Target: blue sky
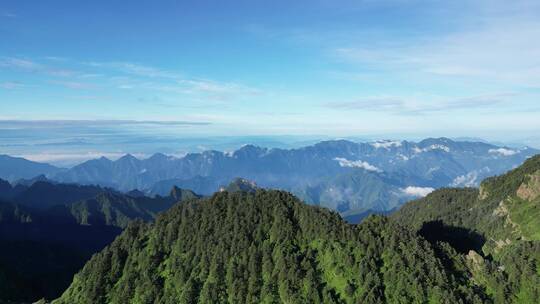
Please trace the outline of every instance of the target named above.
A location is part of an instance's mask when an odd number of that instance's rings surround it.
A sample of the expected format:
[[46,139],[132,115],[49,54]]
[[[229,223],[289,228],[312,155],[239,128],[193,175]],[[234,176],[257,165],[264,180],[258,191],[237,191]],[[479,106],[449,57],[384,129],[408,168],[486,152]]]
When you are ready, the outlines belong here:
[[501,140],[522,140],[537,143],[540,124],[540,2],[491,0],[465,1],[364,0],[350,1],[37,1],[3,0],[0,5],[0,120],[19,120],[19,128],[25,121],[100,120],[123,120],[145,122],[173,122],[166,130],[193,136],[298,135],[406,137],[439,136],[476,136]]

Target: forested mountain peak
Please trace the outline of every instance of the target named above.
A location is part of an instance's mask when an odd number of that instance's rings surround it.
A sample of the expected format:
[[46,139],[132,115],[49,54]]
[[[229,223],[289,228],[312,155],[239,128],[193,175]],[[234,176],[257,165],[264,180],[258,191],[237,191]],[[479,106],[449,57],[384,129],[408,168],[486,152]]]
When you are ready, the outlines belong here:
[[192,191],[187,189],[183,189],[175,186],[174,185],[170,192],[169,196],[173,198],[177,201],[183,201],[191,199],[200,198],[201,196]]
[[56,303],[128,303],[132,302],[189,303],[371,303],[433,302],[438,303],[481,302],[487,299],[483,292],[463,281],[466,271],[445,269],[448,257],[445,252],[438,252],[427,242],[413,232],[381,216],[372,216],[358,226],[346,224],[337,213],[319,207],[307,206],[287,192],[258,190],[252,193],[222,191],[206,199],[179,204],[160,216],[154,224],[133,223],[106,249],[93,257],[80,273],[76,275],[71,286]]
[[[480,187],[481,196],[483,199],[490,198],[496,198],[503,199],[510,195],[517,195],[520,188],[530,187],[534,187],[534,183],[540,173],[540,155],[536,155],[528,159],[520,166],[502,175],[489,178],[483,181]],[[530,180],[533,184],[529,186],[526,185]]]
[[238,177],[238,178],[233,179],[226,187],[222,187],[220,188],[220,192],[226,191],[231,192],[254,192],[259,188],[256,183],[247,179]]

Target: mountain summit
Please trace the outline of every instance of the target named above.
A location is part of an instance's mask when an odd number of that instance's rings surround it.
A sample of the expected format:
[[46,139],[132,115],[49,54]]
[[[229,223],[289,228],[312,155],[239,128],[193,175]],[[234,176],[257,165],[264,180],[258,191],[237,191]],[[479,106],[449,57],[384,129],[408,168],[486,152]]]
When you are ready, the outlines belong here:
[[413,233],[381,217],[372,217],[359,226],[351,226],[342,221],[338,214],[317,207],[307,206],[286,192],[258,190],[254,193],[223,191],[205,200],[177,205],[157,219],[155,225],[132,224],[106,249],[93,257],[80,273],[75,276],[73,283],[56,303],[192,303],[396,303],[405,299],[409,302],[439,302],[457,303],[461,300],[479,301],[486,296],[481,291],[458,279],[466,274],[463,270],[449,270],[444,267],[446,256],[442,253],[437,253],[431,245]]

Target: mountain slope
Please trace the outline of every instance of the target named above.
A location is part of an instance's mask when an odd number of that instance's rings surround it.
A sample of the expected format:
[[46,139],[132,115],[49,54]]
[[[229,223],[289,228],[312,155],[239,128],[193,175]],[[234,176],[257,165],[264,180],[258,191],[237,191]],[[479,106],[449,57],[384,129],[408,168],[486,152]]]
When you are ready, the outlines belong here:
[[484,181],[479,189],[442,189],[434,192],[422,199],[407,204],[392,216],[403,223],[419,228],[423,223],[434,220],[441,220],[448,224],[476,230],[484,234],[490,238],[486,245],[495,246],[497,242],[509,240],[540,240],[540,181],[540,155],[528,160],[521,166],[503,175],[490,178]]
[[438,303],[481,302],[486,299],[484,293],[467,280],[463,268],[447,268],[453,249],[437,253],[430,244],[413,232],[379,216],[373,216],[358,226],[347,225],[337,214],[324,209],[305,205],[287,192],[258,190],[253,193],[223,191],[207,199],[178,205],[160,216],[154,224],[133,223],[109,246],[90,260],[60,299],[53,303],[320,303],[394,303],[429,302]]
[[293,188],[292,192],[307,203],[317,205],[322,205],[326,207],[339,212],[343,215],[350,214],[357,214],[366,210],[383,211],[390,210],[401,204],[412,197],[403,194],[401,189],[393,184],[392,180],[383,174],[378,174],[364,170],[350,170],[350,171],[322,181],[314,186],[308,186],[297,188]]
[[436,191],[423,199],[407,204],[392,216],[397,221],[418,229],[419,234],[433,241],[444,241],[456,245],[469,244],[470,250],[467,255],[473,277],[493,298],[501,302],[522,303],[540,303],[540,155],[526,161],[522,166],[503,175],[490,178],[483,182],[480,189],[445,189]]
[[47,209],[57,205],[63,205],[72,203],[80,200],[89,199],[103,192],[111,192],[115,190],[103,188],[99,186],[68,184],[51,183],[49,182],[39,181],[34,183],[30,186],[22,189],[23,186],[19,185],[20,188],[11,200],[25,206],[35,209]]
[[70,217],[57,218],[48,216],[40,211],[32,210],[24,206],[12,203],[0,202],[0,303],[28,303],[43,297],[50,299],[58,297],[71,281],[74,275],[95,252],[99,251],[113,240],[122,231],[118,228],[111,226],[93,226],[79,225]]
[[[144,196],[134,197],[98,187],[55,184],[48,184],[44,182],[39,182],[21,191],[21,198],[27,199],[24,204],[13,202],[0,202],[0,268],[0,303],[9,302],[31,302],[43,297],[50,299],[58,297],[69,285],[74,275],[92,255],[111,243],[118,234],[133,220],[152,221],[160,211],[166,210],[176,203],[199,197],[191,191],[175,188],[168,197],[149,198]],[[3,189],[8,192],[14,190],[8,182]],[[96,195],[92,198],[78,199],[90,195]]]
[[[130,221],[137,219],[145,221],[150,221],[154,219],[159,212],[169,209],[175,203],[193,198],[188,195],[171,197],[160,197],[156,198],[140,197],[134,198],[126,195],[122,195],[115,193],[106,192],[98,195],[94,198],[76,202],[65,207],[79,224],[88,225],[102,225],[115,226],[125,228]],[[58,212],[59,208],[54,211]]]

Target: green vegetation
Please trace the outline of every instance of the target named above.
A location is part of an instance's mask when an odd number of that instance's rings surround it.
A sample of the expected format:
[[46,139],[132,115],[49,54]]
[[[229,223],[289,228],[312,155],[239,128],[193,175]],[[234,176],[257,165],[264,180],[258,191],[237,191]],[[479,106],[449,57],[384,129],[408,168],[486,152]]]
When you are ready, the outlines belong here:
[[[176,202],[200,197],[189,190],[174,188],[168,197],[149,198],[142,196],[134,197],[100,188],[46,183],[40,181],[19,196],[23,203],[0,202],[0,303],[30,303],[41,298],[52,299],[59,297],[72,282],[74,274],[79,271],[94,253],[98,252],[114,240],[128,223],[136,219],[146,221],[152,221],[159,212],[169,208]],[[63,194],[68,193],[58,202],[55,206],[53,202]],[[4,194],[12,189],[9,184],[4,189]],[[80,199],[98,192],[93,198]]]
[[207,199],[179,204],[159,217],[154,224],[133,223],[109,246],[89,261],[57,303],[461,303],[480,303],[489,300],[484,292],[463,278],[467,276],[466,268],[454,264],[452,255],[457,255],[450,247],[446,252],[434,246],[413,232],[381,216],[371,216],[359,226],[346,224],[337,213],[321,208],[306,205],[287,192],[258,190],[254,193],[236,192],[221,192]]
[[175,188],[173,194],[178,197],[157,198],[140,197],[136,198],[118,194],[105,192],[98,195],[94,198],[77,202],[67,206],[69,213],[75,219],[77,223],[85,225],[102,225],[115,226],[125,228],[133,219],[140,219],[146,221],[153,220],[159,212],[169,209],[173,204],[177,202],[176,198],[180,200],[185,199],[190,199],[194,197],[186,194],[182,195],[181,189]]
[[[239,179],[223,191],[203,199],[180,189],[173,189],[171,197],[187,199],[158,216],[153,223],[142,221],[154,217],[168,200],[122,197],[106,194],[70,205],[69,214],[88,227],[127,227],[115,240],[89,260],[55,304],[90,303],[387,303],[540,303],[540,156],[530,159],[522,166],[504,175],[486,180],[479,189],[440,189],[422,199],[411,202],[389,217],[371,215],[358,225],[347,224],[337,213],[324,208],[307,205],[288,192],[258,189],[247,181]],[[21,286],[13,285],[19,279],[11,273],[9,263],[0,266],[0,293],[10,293]],[[12,205],[4,205],[5,220],[26,223],[35,221],[25,209]]]
[[[439,233],[432,237],[433,229],[426,229],[426,226],[433,226],[433,222],[439,222],[448,230],[454,228],[453,234],[461,244],[468,240],[470,252],[466,256],[473,280],[479,284],[496,303],[540,303],[540,155],[528,160],[520,167],[501,176],[490,178],[483,182],[479,190],[473,189],[443,189],[435,192],[423,199],[411,202],[393,215],[393,219],[417,229],[419,234],[434,242],[443,240],[452,243],[452,241],[444,240],[445,232]],[[461,229],[461,233],[456,233],[455,227]],[[479,237],[471,238],[471,234]]]

